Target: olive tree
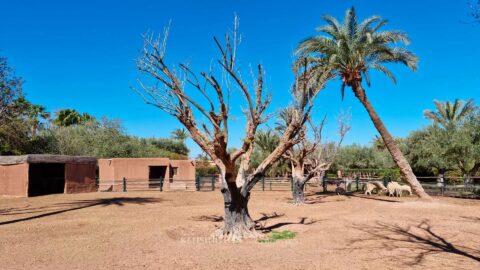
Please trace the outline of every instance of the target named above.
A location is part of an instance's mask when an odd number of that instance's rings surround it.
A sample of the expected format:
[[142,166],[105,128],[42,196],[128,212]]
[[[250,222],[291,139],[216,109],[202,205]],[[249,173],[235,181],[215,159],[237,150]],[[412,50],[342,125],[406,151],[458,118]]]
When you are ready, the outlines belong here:
[[[253,84],[249,85],[243,80],[237,65],[237,48],[239,41],[237,31],[238,21],[236,17],[234,31],[226,34],[224,42],[214,37],[214,41],[218,49],[220,57],[213,68],[197,73],[187,64],[179,64],[177,69],[166,62],[166,42],[169,31],[167,27],[162,37],[144,36],[144,46],[138,62],[138,68],[144,76],[139,79],[140,88],[135,90],[142,96],[146,103],[154,106],[177,119],[189,133],[191,138],[214,162],[220,173],[221,191],[224,201],[224,226],[215,233],[218,238],[236,241],[245,238],[256,238],[258,234],[255,229],[255,223],[249,213],[248,204],[252,188],[272,165],[281,158],[284,153],[304,138],[304,126],[309,117],[316,94],[323,86],[328,78],[329,70],[324,70],[325,76],[312,76],[307,61],[300,67],[294,68],[295,80],[291,88],[292,100],[290,107],[292,115],[275,149],[248,174],[244,173],[249,166],[256,133],[259,126],[267,121],[271,115],[266,112],[271,100],[271,95],[264,90],[263,71],[262,65],[257,65]],[[234,151],[229,152],[229,129],[231,122],[231,113],[230,92],[235,88],[241,92],[244,100],[243,104],[237,99],[232,105],[242,106],[246,120],[245,133],[239,148]],[[236,161],[241,161],[240,169],[236,170]],[[192,97],[195,91],[203,100]]]
[[[285,153],[284,157],[289,160],[291,164],[293,185],[292,194],[294,204],[303,204],[305,201],[304,189],[306,183],[315,177],[320,177],[324,175],[327,170],[329,170],[342,143],[345,135],[350,129],[348,122],[348,115],[340,115],[338,119],[339,127],[338,126],[339,139],[338,143],[333,145],[322,141],[322,132],[326,118],[324,118],[318,127],[315,127],[310,120],[310,129],[313,134],[313,140],[309,140],[306,136],[298,144],[294,146]],[[284,118],[288,119],[290,117],[288,112],[284,114]]]

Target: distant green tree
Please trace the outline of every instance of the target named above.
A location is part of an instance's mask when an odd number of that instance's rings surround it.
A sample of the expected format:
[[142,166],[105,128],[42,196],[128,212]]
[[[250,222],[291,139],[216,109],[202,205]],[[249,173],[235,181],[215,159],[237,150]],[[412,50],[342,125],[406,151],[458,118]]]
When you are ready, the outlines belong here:
[[148,142],[160,149],[181,155],[188,156],[189,152],[189,150],[185,143],[182,141],[174,140],[167,138],[151,138]]
[[47,149],[41,149],[37,151],[44,151],[51,154],[78,155],[94,156],[100,158],[131,157],[165,157],[175,159],[184,159],[188,158],[184,153],[189,151],[182,148],[183,144],[167,139],[145,139],[127,135],[124,130],[120,122],[103,118],[99,120],[91,120],[81,124],[65,126],[53,126],[39,133],[38,140],[43,141]]
[[56,125],[65,127],[84,123],[94,119],[95,118],[87,113],[83,113],[83,115],[74,109],[63,109],[58,111],[55,114],[55,118],[52,122]]
[[425,110],[424,113],[425,118],[432,120],[434,124],[438,124],[444,128],[456,128],[460,125],[462,125],[465,120],[477,110],[477,107],[473,99],[466,101],[456,99],[454,102],[447,101],[443,102],[435,100],[434,102],[436,107],[436,111],[429,110]]
[[332,168],[336,170],[368,169],[389,169],[394,167],[395,165],[388,152],[383,150],[379,150],[373,146],[363,146],[356,144],[341,147],[333,164]]
[[448,144],[449,138],[448,134],[437,126],[430,126],[425,129],[414,131],[410,134],[407,140],[408,150],[406,154],[410,161],[414,170],[425,175],[443,173],[453,169],[454,165],[445,158],[446,153],[447,154],[445,145]]
[[[252,167],[256,167],[276,148],[280,141],[280,137],[276,131],[272,130],[258,130],[255,139],[254,149],[251,158]],[[273,176],[282,175],[286,174],[289,170],[288,162],[283,159],[279,159],[267,172],[267,176]]]
[[431,125],[421,130],[411,133],[407,140],[408,148],[408,156],[412,163],[415,170],[425,170],[434,173],[443,173],[457,170],[463,175],[476,175],[480,170],[480,109],[474,105],[473,101],[463,104],[457,101],[453,103],[436,103],[438,111],[424,115],[433,120]]
[[188,132],[183,128],[178,128],[171,132],[171,138],[178,141],[184,142],[190,136]]
[[26,106],[27,103],[22,92],[23,81],[21,77],[17,77],[13,69],[9,66],[6,58],[0,57],[0,155],[21,154],[27,153],[29,151],[31,144],[31,131],[37,128],[31,124],[36,124],[37,122],[28,121],[28,116],[32,116],[31,112],[32,106]]
[[6,58],[0,56],[0,125],[5,125],[7,121],[12,119],[18,116],[22,111],[16,106],[19,99],[23,97],[23,93],[22,88],[23,84],[23,80],[21,77],[17,77],[12,67],[9,66]]
[[31,134],[34,138],[39,129],[44,126],[42,124],[50,118],[50,114],[44,106],[40,105],[33,104],[27,100],[23,96],[16,101],[16,106],[21,109],[21,114],[31,127]]

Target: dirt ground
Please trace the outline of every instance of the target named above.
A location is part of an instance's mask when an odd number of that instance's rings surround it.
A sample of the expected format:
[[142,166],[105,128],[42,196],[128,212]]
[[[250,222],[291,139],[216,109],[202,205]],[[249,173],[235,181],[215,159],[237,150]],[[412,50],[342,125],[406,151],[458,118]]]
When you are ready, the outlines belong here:
[[363,269],[480,269],[480,201],[448,198],[437,198],[434,203],[422,203],[413,198],[392,199],[387,197],[339,196],[335,195],[309,194],[307,206],[295,206],[289,203],[290,192],[268,192],[256,191],[251,195],[250,212],[264,232],[289,230],[298,233],[295,239],[264,243],[251,240],[240,243],[226,243],[217,241],[209,236],[222,222],[222,198],[220,192],[151,192],[97,193],[69,195],[54,195],[29,198],[0,198],[0,269],[7,269]]

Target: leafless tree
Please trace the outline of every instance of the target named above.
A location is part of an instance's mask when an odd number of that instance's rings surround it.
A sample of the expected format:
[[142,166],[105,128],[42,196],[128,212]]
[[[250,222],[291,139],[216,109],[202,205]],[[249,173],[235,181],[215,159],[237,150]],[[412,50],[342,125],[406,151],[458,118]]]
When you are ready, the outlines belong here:
[[[279,160],[286,151],[305,137],[303,127],[309,118],[315,96],[329,77],[325,76],[320,79],[316,76],[310,76],[307,67],[295,68],[295,82],[292,87],[293,100],[289,108],[292,112],[292,117],[288,123],[277,147],[248,175],[243,173],[248,166],[257,128],[269,118],[266,109],[270,105],[271,95],[264,92],[263,71],[262,65],[258,65],[254,84],[250,86],[243,80],[236,64],[237,48],[240,39],[237,33],[239,19],[235,18],[234,30],[226,35],[223,44],[214,36],[214,41],[220,54],[220,59],[207,71],[197,73],[185,63],[175,68],[165,62],[166,48],[166,38],[170,29],[165,30],[163,36],[145,35],[142,54],[138,61],[138,69],[147,77],[139,80],[140,89],[136,90],[146,102],[177,118],[189,132],[191,137],[212,160],[220,170],[221,191],[223,195],[225,212],[224,227],[216,232],[217,237],[234,241],[246,238],[254,238],[259,235],[255,230],[255,224],[248,212],[248,204],[251,190],[272,164]],[[231,153],[227,152],[229,140],[230,92],[237,88],[244,96],[244,112],[246,119],[245,135],[239,149]],[[204,100],[194,99],[191,95],[195,90]],[[236,169],[234,163],[242,159],[240,173]],[[238,101],[233,105],[240,105]],[[327,75],[330,71],[325,69]],[[202,117],[206,122],[201,122]]]
[[[333,162],[346,134],[350,130],[349,119],[349,113],[341,113],[338,118],[338,127],[339,139],[337,144],[325,142],[322,142],[322,131],[325,124],[326,116],[316,128],[309,120],[310,128],[314,136],[313,140],[311,141],[305,136],[298,144],[287,150],[283,156],[290,161],[292,170],[293,189],[292,193],[294,205],[304,204],[305,200],[304,192],[305,184],[312,179],[319,176],[321,178],[330,167]],[[288,114],[284,114],[284,118],[288,118]]]

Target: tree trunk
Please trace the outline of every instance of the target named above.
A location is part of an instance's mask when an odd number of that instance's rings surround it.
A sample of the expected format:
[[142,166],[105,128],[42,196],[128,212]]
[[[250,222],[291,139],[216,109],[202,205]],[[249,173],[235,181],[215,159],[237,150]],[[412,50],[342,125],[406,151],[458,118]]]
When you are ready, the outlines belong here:
[[238,188],[234,177],[230,175],[231,180],[228,177],[222,181],[222,187],[221,191],[224,198],[224,209],[225,213],[224,218],[224,227],[218,230],[215,234],[216,237],[223,240],[232,241],[240,241],[247,238],[256,238],[261,235],[255,230],[255,223],[249,215],[248,206],[250,191],[241,193],[241,188]]
[[302,179],[295,177],[293,179],[293,189],[292,193],[293,197],[293,203],[297,205],[300,205],[305,203],[305,199],[304,190],[305,183]]
[[377,130],[380,134],[394,161],[399,168],[402,175],[406,180],[412,188],[415,193],[422,199],[430,201],[433,199],[426,193],[414,174],[408,162],[396,144],[395,140],[388,131],[366,96],[364,90],[359,82],[358,84],[352,87],[355,95],[360,101],[366,109],[371,119]]
[[303,161],[297,161],[297,163],[292,163],[292,174],[293,186],[292,191],[293,203],[297,205],[304,204],[305,200],[304,192],[305,178],[303,174],[304,173],[303,168]]

